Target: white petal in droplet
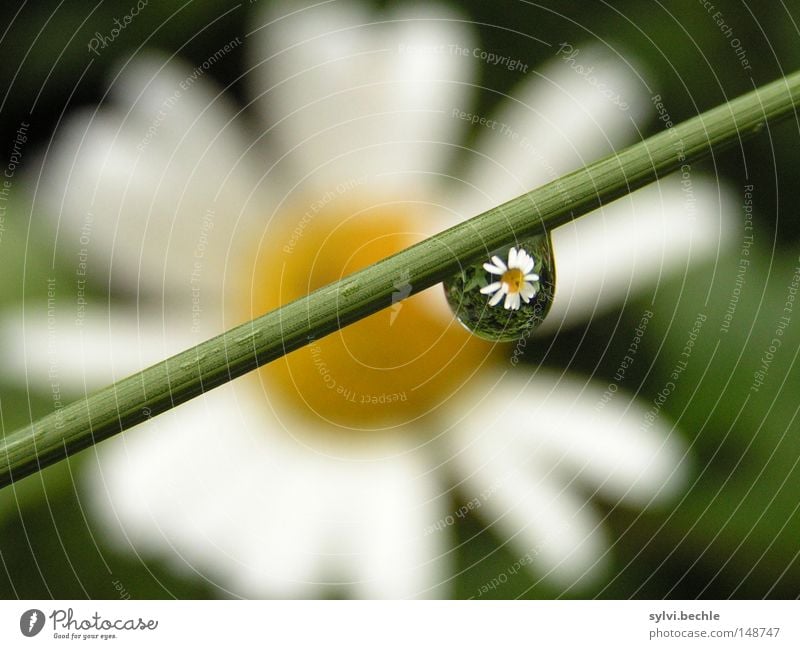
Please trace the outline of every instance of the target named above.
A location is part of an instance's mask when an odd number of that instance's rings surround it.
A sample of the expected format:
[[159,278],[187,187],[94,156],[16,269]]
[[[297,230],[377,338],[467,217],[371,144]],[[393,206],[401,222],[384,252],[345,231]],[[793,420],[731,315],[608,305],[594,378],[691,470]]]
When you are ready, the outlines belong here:
[[508,252],[508,268],[513,268],[517,267],[518,252],[515,247],[511,247]]
[[491,258],[497,268],[501,269],[504,273],[508,268],[504,261],[499,257],[495,255]]
[[503,297],[506,293],[505,289],[502,286],[494,295],[489,301],[489,306],[495,306],[501,301]]
[[510,292],[506,294],[505,304],[504,302],[504,308],[512,310],[518,310],[520,305],[520,298],[519,293],[510,293]]
[[497,291],[501,288],[502,284],[501,282],[494,282],[480,289],[481,294],[491,294]]
[[533,258],[525,253],[524,260],[520,260],[520,270],[525,274],[530,273],[533,269],[535,265]]
[[490,263],[487,262],[483,264],[483,268],[488,272],[497,275],[501,275],[506,271]]
[[529,302],[531,298],[533,298],[536,293],[535,288],[531,284],[526,282],[522,287],[520,293],[525,302]]

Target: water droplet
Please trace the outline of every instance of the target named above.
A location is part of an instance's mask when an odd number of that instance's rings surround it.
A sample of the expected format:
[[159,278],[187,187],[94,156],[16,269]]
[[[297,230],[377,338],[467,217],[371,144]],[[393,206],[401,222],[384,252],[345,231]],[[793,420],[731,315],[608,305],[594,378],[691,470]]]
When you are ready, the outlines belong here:
[[500,342],[514,341],[527,336],[543,321],[552,304],[555,286],[555,267],[550,236],[534,237],[510,244],[493,252],[482,262],[464,268],[458,273],[444,282],[445,295],[458,320],[475,335],[488,340]]

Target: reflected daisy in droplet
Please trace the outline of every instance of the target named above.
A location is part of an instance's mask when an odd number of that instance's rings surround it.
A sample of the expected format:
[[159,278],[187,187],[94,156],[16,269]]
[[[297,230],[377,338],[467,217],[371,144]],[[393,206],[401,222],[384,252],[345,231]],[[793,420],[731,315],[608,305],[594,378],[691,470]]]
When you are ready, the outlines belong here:
[[[247,35],[249,104],[242,112],[204,76],[171,59],[143,56],[122,64],[105,105],[74,116],[59,132],[46,157],[36,212],[59,221],[57,251],[70,264],[80,257],[86,280],[118,297],[107,307],[94,301],[76,314],[70,301],[58,311],[54,356],[42,342],[52,333],[46,315],[27,314],[16,345],[4,351],[8,369],[45,386],[55,358],[62,388],[93,389],[303,295],[632,141],[650,101],[633,65],[600,46],[581,48],[597,83],[590,83],[560,59],[523,78],[496,115],[518,138],[483,128],[473,149],[464,148],[482,60],[452,51],[475,51],[475,35],[450,8],[417,5],[376,13],[356,2],[335,2],[298,10],[295,5],[274,4]],[[596,585],[608,569],[609,534],[590,496],[638,508],[666,502],[684,485],[684,444],[664,417],[643,428],[644,405],[620,389],[602,410],[596,409],[606,384],[568,371],[513,365],[508,347],[474,337],[455,320],[440,286],[394,305],[98,446],[89,454],[81,492],[99,536],[147,561],[156,558],[235,597],[305,597],[336,592],[359,597],[431,597],[451,594],[456,562],[452,526],[443,525],[460,501],[481,500],[475,515],[534,570],[559,588]],[[691,205],[678,179],[668,178],[551,233],[559,272],[555,301],[545,324],[551,331],[588,322],[592,316],[654,289],[660,278],[715,255],[721,243],[720,187],[694,174]],[[526,250],[493,263],[508,310],[529,298],[535,281]],[[612,88],[627,101],[623,111],[597,88]],[[458,178],[447,170],[457,156],[467,169]],[[402,275],[395,279],[400,296],[412,293]]]
[[493,256],[491,261],[483,264],[484,269],[491,274],[500,276],[500,279],[480,289],[481,294],[491,295],[489,306],[496,306],[505,296],[504,309],[519,310],[522,300],[527,304],[536,294],[534,283],[539,281],[539,275],[531,272],[534,268],[535,264],[534,258],[521,248],[511,247],[508,253],[508,264],[497,256]]

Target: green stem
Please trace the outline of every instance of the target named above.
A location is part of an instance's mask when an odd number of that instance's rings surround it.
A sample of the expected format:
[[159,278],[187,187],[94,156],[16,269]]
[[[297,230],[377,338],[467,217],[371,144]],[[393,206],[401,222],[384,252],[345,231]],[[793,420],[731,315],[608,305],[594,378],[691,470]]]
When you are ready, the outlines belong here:
[[94,393],[7,436],[0,446],[0,487],[15,481],[148,419],[228,381],[390,305],[398,277],[408,278],[413,294],[428,288],[458,271],[462,265],[476,262],[501,245],[559,226],[714,151],[760,132],[768,123],[793,114],[800,100],[800,72],[796,72],[499,206],[360,271]]

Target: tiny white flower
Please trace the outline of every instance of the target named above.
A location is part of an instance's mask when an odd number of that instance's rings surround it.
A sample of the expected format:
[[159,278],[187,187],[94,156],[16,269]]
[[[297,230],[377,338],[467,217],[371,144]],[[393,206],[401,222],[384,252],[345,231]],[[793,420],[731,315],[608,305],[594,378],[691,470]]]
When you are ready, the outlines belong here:
[[492,283],[481,289],[482,294],[493,295],[489,301],[489,306],[496,306],[505,295],[504,309],[519,310],[521,303],[521,299],[527,304],[537,294],[533,282],[538,282],[540,278],[538,274],[532,273],[535,263],[533,257],[522,248],[510,247],[508,254],[508,264],[504,263],[498,256],[492,256],[492,263],[487,262],[483,264],[484,269],[489,273],[500,276],[500,280]]

